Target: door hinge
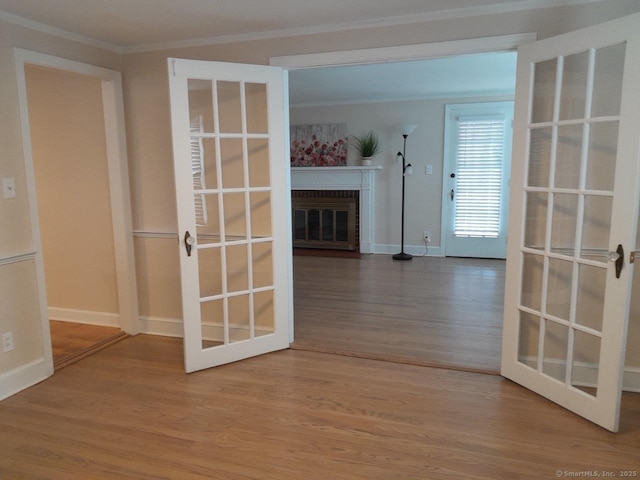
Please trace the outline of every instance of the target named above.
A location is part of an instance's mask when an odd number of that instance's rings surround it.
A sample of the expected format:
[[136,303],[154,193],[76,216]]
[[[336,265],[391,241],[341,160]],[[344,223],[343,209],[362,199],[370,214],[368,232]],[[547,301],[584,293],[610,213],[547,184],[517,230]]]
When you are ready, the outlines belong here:
[[630,254],[630,258],[629,262],[630,264],[634,264],[635,263],[636,251],[632,251]]
[[176,69],[175,71],[176,63],[176,59],[172,59],[171,62],[171,72],[173,76],[176,76]]

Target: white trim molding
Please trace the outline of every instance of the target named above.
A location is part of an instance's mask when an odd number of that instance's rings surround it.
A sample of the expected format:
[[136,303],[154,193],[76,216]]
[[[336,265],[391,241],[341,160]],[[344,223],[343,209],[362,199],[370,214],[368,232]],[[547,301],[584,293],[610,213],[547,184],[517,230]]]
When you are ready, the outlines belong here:
[[73,323],[77,323],[120,328],[120,315],[116,313],[94,311],[74,309],[53,307],[49,306],[48,309],[48,315],[50,320],[55,320]]
[[0,375],[0,401],[9,397],[50,377],[53,373],[53,365],[42,357],[11,370]]

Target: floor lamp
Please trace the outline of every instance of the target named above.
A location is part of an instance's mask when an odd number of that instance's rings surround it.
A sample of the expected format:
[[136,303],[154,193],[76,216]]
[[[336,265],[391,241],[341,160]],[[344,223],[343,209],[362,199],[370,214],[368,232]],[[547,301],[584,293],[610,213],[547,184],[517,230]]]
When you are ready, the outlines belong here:
[[406,175],[412,175],[413,171],[411,164],[406,162],[406,139],[415,129],[418,125],[410,124],[412,125],[403,125],[401,128],[401,133],[403,137],[403,152],[398,152],[397,157],[398,159],[402,158],[402,200],[401,223],[401,252],[392,256],[394,260],[412,260],[412,255],[404,252],[404,228],[405,206],[405,179]]

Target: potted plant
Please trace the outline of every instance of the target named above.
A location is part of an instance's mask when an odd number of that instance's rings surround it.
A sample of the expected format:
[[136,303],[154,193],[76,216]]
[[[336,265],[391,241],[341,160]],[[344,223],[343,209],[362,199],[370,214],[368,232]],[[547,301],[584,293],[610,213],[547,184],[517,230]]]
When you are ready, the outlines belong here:
[[354,146],[361,156],[363,165],[371,165],[371,158],[381,151],[381,146],[377,134],[371,130],[359,137],[357,136],[353,136],[354,140]]

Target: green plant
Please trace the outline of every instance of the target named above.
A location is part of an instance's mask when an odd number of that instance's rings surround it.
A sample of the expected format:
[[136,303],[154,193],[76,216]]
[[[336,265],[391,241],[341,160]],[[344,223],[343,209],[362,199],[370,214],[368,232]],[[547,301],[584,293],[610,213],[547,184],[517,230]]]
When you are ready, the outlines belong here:
[[354,146],[363,158],[372,157],[379,153],[381,149],[380,143],[377,135],[374,131],[370,130],[365,134],[359,137],[353,135],[354,141]]

